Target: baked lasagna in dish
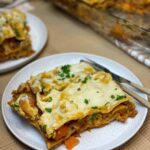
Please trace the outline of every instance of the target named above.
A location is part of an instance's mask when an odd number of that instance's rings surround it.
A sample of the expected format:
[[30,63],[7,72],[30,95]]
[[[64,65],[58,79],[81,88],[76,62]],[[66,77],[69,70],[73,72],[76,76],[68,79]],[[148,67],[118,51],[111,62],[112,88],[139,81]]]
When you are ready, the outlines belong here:
[[25,118],[35,127],[40,131],[44,138],[47,144],[48,149],[52,149],[62,143],[65,143],[66,147],[70,150],[79,142],[77,138],[81,132],[94,128],[102,127],[106,125],[115,120],[117,121],[124,122],[130,117],[132,118],[136,116],[137,112],[135,108],[135,104],[131,100],[132,98],[120,88],[120,87],[112,78],[111,74],[101,71],[97,71],[90,65],[84,62],[77,63],[79,64],[66,65],[55,68],[53,70],[41,73],[35,76],[33,76],[26,82],[21,84],[18,89],[13,91],[12,94],[13,98],[8,103],[18,114]]
[[106,9],[111,8],[117,9],[123,11],[133,13],[145,14],[150,13],[150,0],[81,0],[84,2],[95,7],[100,8]]
[[13,10],[7,11],[5,11],[0,13],[0,62],[12,59],[18,59],[16,58],[26,57],[32,55],[34,52],[32,48],[31,39],[30,40],[29,30],[29,26],[27,25],[26,16],[24,13],[16,9]]

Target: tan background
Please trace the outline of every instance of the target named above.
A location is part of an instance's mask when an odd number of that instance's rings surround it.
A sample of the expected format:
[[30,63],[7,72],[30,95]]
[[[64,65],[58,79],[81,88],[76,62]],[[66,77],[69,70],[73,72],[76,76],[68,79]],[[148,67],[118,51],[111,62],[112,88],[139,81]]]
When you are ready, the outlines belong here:
[[[91,53],[110,58],[124,65],[137,75],[139,79],[143,82],[144,86],[150,87],[150,69],[149,69],[132,58],[111,44],[101,37],[96,33],[85,25],[76,20],[72,18],[68,15],[59,10],[54,8],[50,3],[43,1],[39,1],[37,0],[31,3],[36,8],[31,12],[40,18],[44,21],[48,29],[49,35],[48,43],[47,44],[40,55],[39,55],[37,59],[46,56],[57,53],[70,52],[82,52]],[[150,150],[150,113],[149,113],[145,122],[143,126],[137,134],[128,142],[119,148],[117,149],[126,150]],[[0,150],[25,150],[30,148],[25,146],[14,137],[9,131],[6,127],[3,121],[2,116],[0,111]],[[9,81],[21,68],[16,70],[2,75],[0,75],[0,97],[1,97],[6,86]],[[1,112],[1,107],[0,110]]]

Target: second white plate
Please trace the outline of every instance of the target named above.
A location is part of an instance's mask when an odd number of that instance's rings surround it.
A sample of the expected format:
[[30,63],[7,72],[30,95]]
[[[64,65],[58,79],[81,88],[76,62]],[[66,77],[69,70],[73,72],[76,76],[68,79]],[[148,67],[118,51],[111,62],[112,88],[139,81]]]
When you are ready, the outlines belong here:
[[[94,55],[81,53],[68,53],[62,54],[54,55],[40,59],[28,65],[19,71],[11,80],[8,84],[4,92],[2,99],[2,111],[5,122],[7,126],[14,135],[21,141],[27,145],[35,149],[40,150],[47,150],[46,145],[42,137],[37,130],[32,127],[28,122],[20,117],[8,106],[7,102],[12,98],[11,94],[12,90],[16,89],[20,83],[24,82],[29,79],[31,75],[35,75],[42,72],[49,70],[61,65],[68,64],[78,63],[83,57],[87,57],[107,67],[114,72],[136,83],[141,85],[140,80],[129,70],[127,68],[116,62],[107,58],[102,57]],[[136,102],[136,108],[138,112],[137,116],[132,119],[130,117],[126,123],[122,123],[115,121],[104,127],[96,129],[92,129],[90,133],[87,131],[81,134],[80,143],[73,149],[76,150],[106,150],[115,148],[119,146],[128,140],[134,135],[135,135],[140,128],[142,126],[147,114],[147,108],[144,107],[137,102]],[[59,150],[66,150],[63,144],[56,149]],[[137,92],[137,94],[141,95],[143,98],[147,99],[146,95]]]
[[44,46],[46,43],[48,36],[48,32],[46,27],[44,23],[37,17],[29,13],[25,14],[27,15],[27,21],[28,25],[30,28],[30,33],[32,42],[32,46],[35,51],[35,52],[32,56],[19,59],[15,60],[10,60],[3,62],[0,63],[0,73],[2,73],[10,71],[27,63],[37,56],[42,50]]

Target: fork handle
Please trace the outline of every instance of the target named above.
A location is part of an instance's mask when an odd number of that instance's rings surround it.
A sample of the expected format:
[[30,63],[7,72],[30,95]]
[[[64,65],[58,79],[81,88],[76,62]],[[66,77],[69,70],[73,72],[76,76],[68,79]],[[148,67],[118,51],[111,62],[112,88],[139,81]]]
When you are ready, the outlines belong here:
[[135,93],[124,86],[122,86],[122,89],[127,93],[137,100],[138,101],[145,106],[150,109],[150,102],[146,100],[140,96]]
[[136,88],[142,92],[147,94],[150,95],[150,89],[143,87],[135,83],[131,82],[129,84],[135,88]]

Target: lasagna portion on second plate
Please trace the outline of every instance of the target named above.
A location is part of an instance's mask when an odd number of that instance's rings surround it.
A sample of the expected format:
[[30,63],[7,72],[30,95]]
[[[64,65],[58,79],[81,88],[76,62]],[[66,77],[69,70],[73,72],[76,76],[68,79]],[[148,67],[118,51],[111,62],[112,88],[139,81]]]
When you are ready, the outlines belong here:
[[32,55],[34,52],[32,48],[31,40],[30,37],[29,32],[29,28],[26,21],[26,15],[22,12],[16,9],[12,9],[14,10],[5,11],[0,13],[0,62],[12,59],[18,59],[16,58],[26,57]]
[[72,149],[79,141],[76,137],[83,131],[104,126],[110,123],[111,121],[116,120],[121,122],[125,122],[129,117],[135,117],[137,113],[134,103],[130,101],[132,98],[120,88],[112,78],[111,74],[101,71],[96,71],[93,67],[86,63],[82,62],[78,64],[66,65],[58,67],[50,71],[41,73],[35,76],[33,76],[26,82],[21,84],[17,89],[12,92],[13,97],[9,104],[17,113],[25,118],[34,126],[39,130],[44,137],[49,150],[50,149],[64,142],[68,150]]

